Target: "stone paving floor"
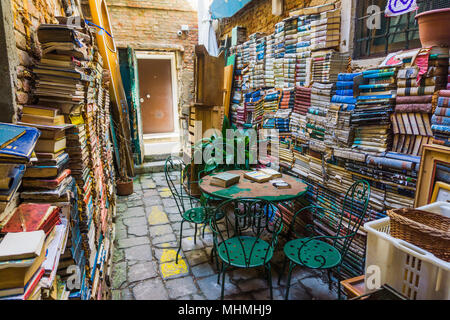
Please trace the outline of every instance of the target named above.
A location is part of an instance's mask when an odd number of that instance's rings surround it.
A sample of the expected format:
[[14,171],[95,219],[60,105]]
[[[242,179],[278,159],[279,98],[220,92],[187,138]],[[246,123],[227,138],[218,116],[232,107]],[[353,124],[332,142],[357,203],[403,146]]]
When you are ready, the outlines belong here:
[[[184,224],[181,257],[176,265],[175,259],[178,246],[181,218],[166,182],[164,172],[140,175],[134,181],[134,194],[124,197],[119,197],[115,222],[115,244],[113,260],[114,264],[112,276],[113,299],[134,300],[165,300],[170,299],[185,300],[220,299],[220,287],[217,283],[217,272],[215,263],[211,263],[210,256],[212,245],[212,233],[207,229],[204,238],[199,237],[194,245],[194,225]],[[236,300],[246,300],[251,299],[264,300],[269,298],[268,284],[262,267],[249,269],[228,268],[225,287],[225,299]],[[337,299],[336,288],[329,290],[326,274],[297,266],[293,273],[289,300]],[[285,292],[285,276],[278,286],[278,276],[284,257],[281,249],[285,241],[281,241],[272,261],[273,299],[283,299]]]

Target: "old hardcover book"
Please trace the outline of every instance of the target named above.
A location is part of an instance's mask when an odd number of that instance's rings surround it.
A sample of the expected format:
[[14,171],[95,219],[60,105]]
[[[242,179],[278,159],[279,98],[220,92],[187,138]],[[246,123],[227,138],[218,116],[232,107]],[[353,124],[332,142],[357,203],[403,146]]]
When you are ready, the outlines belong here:
[[27,259],[35,258],[41,254],[45,238],[45,233],[41,230],[36,231],[28,232],[8,232],[0,244],[0,261]]
[[57,153],[65,149],[66,147],[66,138],[64,137],[58,140],[48,139],[39,139],[36,144],[35,151],[37,153]]
[[48,189],[54,189],[58,187],[63,180],[69,176],[71,172],[70,169],[66,169],[58,175],[58,177],[54,179],[39,179],[25,178],[22,180],[22,184],[24,188]]
[[254,171],[250,172],[246,172],[244,173],[244,177],[248,179],[259,183],[263,183],[268,181],[272,179],[272,177],[262,172],[257,171]]
[[240,175],[226,172],[223,172],[213,176],[210,182],[211,185],[226,188],[239,182],[240,178]]
[[60,210],[58,207],[47,204],[28,203],[24,203],[17,207],[13,215],[6,225],[1,230],[2,233],[15,232],[27,232],[41,230],[48,234],[56,223],[54,223],[57,219],[59,222],[59,214]]

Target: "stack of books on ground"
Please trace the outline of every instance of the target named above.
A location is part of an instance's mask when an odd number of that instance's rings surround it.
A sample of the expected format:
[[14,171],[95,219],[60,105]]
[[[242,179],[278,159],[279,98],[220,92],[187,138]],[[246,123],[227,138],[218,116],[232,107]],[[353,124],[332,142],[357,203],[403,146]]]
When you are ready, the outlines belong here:
[[351,118],[351,124],[356,127],[355,132],[355,138],[353,144],[353,148],[364,152],[375,153],[381,153],[389,150],[391,143],[391,133],[390,114],[394,111],[396,94],[396,86],[395,82],[397,71],[397,67],[381,67],[363,72],[364,84],[359,85],[360,92],[357,100],[357,104]]
[[431,126],[434,136],[434,143],[437,144],[448,146],[450,147],[450,90],[440,90],[438,97],[438,102],[437,107],[432,117],[432,126]]
[[54,206],[50,204],[24,203],[17,207],[8,223],[1,228],[0,232],[4,237],[0,244],[0,279],[6,279],[0,282],[0,295],[2,299],[27,300],[33,300],[45,298],[55,284],[60,255],[65,250],[69,229],[68,219],[58,206]]
[[26,202],[69,202],[69,198],[68,191],[70,191],[72,181],[71,172],[68,167],[69,161],[69,156],[66,151],[67,141],[65,135],[65,129],[72,127],[72,125],[51,126],[39,124],[34,124],[30,123],[29,126],[34,126],[41,131],[41,135],[36,144],[35,149],[36,158],[32,160],[30,165],[26,169],[23,180],[23,189],[20,195],[21,199]]
[[18,189],[21,185],[26,166],[31,160],[33,155],[33,151],[40,134],[38,129],[31,127],[2,123],[0,123],[0,213],[0,228],[8,222],[20,201]]
[[413,51],[409,56],[405,55],[403,59],[404,68],[400,69],[397,76],[397,94],[395,112],[391,116],[392,127],[394,136],[392,150],[400,153],[416,155],[421,155],[421,146],[432,142],[433,134],[431,127],[431,116],[435,99],[434,93],[446,87],[449,55],[447,48],[438,48],[434,47]]

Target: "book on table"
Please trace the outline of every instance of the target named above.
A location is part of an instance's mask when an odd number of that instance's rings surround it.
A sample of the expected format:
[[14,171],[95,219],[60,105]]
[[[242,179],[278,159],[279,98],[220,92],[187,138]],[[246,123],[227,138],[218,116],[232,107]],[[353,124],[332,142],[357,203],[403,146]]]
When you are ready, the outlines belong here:
[[263,172],[257,171],[253,171],[249,172],[245,172],[244,174],[244,177],[252,181],[258,182],[259,183],[263,183],[271,180],[272,178],[272,176],[267,174]]
[[224,172],[216,175],[212,177],[210,183],[211,185],[226,188],[239,182],[240,178],[240,175],[231,173]]
[[273,169],[269,168],[262,168],[258,170],[258,171],[262,172],[267,175],[272,176],[270,177],[274,179],[277,178],[281,178],[282,176],[283,175],[279,172]]

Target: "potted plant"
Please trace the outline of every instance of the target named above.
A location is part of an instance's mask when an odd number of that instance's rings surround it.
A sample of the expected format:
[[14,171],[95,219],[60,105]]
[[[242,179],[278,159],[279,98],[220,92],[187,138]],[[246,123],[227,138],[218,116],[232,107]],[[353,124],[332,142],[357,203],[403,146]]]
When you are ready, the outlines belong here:
[[[119,166],[119,171],[118,175],[119,175],[118,179],[116,180],[117,194],[121,196],[127,196],[132,194],[133,192],[133,179],[129,177],[128,176],[125,166]],[[121,159],[125,159],[125,147],[126,139],[124,139],[120,134],[118,135],[119,141],[119,158]]]

